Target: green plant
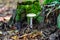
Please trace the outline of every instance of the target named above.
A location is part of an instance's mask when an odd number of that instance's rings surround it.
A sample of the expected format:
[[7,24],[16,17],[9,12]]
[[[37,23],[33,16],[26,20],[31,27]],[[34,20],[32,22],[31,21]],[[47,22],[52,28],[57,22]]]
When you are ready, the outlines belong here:
[[[22,20],[21,19],[21,14],[24,13],[24,10],[26,14],[29,13],[33,13],[37,14],[39,12],[40,12],[41,8],[38,1],[30,2],[32,1],[29,1],[21,3],[23,5],[18,4],[16,12],[16,21]],[[31,3],[31,4],[30,5],[30,3]],[[39,14],[40,14],[40,13],[39,13]]]

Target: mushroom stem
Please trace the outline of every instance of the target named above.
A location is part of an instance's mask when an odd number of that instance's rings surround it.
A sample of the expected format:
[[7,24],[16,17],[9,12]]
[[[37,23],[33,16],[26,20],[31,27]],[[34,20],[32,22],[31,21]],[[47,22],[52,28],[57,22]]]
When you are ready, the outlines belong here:
[[33,20],[32,22],[33,18],[31,16],[30,21],[30,28],[34,27],[33,26]]

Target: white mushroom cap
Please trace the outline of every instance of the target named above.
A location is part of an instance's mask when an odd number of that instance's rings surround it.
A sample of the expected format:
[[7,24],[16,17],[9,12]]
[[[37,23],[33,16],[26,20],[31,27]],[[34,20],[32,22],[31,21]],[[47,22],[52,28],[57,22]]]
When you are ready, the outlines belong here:
[[29,13],[28,15],[27,13],[27,17],[35,17],[37,15],[33,13]]

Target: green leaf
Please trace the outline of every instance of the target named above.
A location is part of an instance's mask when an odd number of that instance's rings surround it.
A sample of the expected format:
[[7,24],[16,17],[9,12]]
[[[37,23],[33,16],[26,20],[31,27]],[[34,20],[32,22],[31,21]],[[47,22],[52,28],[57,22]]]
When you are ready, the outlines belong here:
[[56,0],[43,0],[45,1],[41,4],[47,5],[45,4],[50,4],[52,2]]
[[57,19],[57,26],[60,30],[60,13]]

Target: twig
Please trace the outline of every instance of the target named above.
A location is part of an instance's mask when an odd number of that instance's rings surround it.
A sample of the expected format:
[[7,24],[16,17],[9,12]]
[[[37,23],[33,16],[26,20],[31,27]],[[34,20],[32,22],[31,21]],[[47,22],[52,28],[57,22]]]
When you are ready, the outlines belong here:
[[51,12],[53,12],[58,9],[56,7],[53,11],[53,8],[47,13],[46,18],[47,18]]

